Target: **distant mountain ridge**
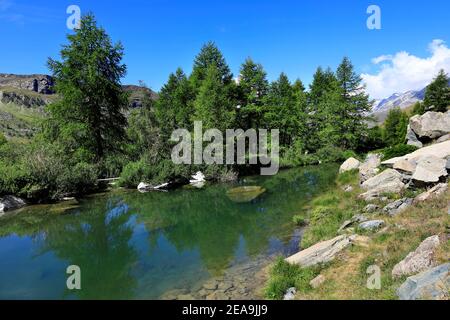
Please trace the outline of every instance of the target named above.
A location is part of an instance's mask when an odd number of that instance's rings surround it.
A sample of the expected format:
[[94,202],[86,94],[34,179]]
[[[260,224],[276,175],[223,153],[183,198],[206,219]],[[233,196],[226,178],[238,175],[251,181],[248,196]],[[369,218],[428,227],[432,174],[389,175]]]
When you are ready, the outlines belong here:
[[416,103],[416,102],[423,101],[425,94],[426,88],[417,91],[411,90],[404,93],[395,93],[389,97],[375,102],[372,113],[376,113],[385,112],[397,107],[404,109]]

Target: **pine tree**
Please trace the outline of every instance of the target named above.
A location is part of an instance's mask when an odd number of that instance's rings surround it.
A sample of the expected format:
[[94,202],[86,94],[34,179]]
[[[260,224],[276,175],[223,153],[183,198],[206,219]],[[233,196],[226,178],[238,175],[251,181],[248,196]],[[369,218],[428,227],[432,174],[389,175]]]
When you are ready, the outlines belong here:
[[296,100],[295,92],[286,74],[281,73],[277,81],[273,82],[270,86],[266,101],[266,105],[265,122],[268,129],[280,129],[280,146],[287,146],[291,144],[298,132],[299,124],[299,114],[300,110]]
[[346,56],[339,66],[336,73],[336,77],[340,86],[343,99],[343,104],[337,114],[339,130],[342,136],[342,146],[345,148],[351,148],[355,149],[358,147],[358,143],[362,140],[363,134],[367,132],[367,115],[371,109],[369,97],[365,92],[360,75],[355,72],[352,64]]
[[395,108],[390,110],[387,117],[385,121],[383,136],[384,141],[391,146],[404,143],[406,139],[407,128],[408,124],[408,116],[399,108]]
[[125,129],[127,122],[123,112],[127,107],[127,96],[122,90],[120,79],[126,74],[126,66],[121,63],[123,55],[123,46],[119,43],[113,44],[103,28],[98,27],[94,15],[88,15],[82,18],[80,29],[76,30],[75,34],[68,35],[69,44],[63,46],[61,53],[61,61],[49,60],[48,65],[56,80],[56,91],[61,97],[60,101],[47,108],[50,115],[45,127],[46,136],[51,141],[57,140],[65,147],[68,152],[77,152],[87,156],[92,161],[97,161],[103,158],[107,153],[120,150],[125,137]]
[[254,63],[252,59],[248,58],[241,67],[238,87],[240,108],[238,111],[237,120],[239,127],[245,130],[251,128],[259,128],[262,124],[262,108],[264,103],[264,99],[267,95],[269,84],[266,77],[266,73],[263,68],[262,65]]
[[429,110],[440,112],[446,112],[450,104],[450,91],[449,82],[450,80],[448,76],[444,71],[445,70],[440,70],[438,74],[431,84],[426,88],[425,98],[424,101],[425,107]]
[[232,128],[235,114],[235,106],[232,100],[228,96],[226,88],[222,82],[223,79],[220,70],[219,71],[215,65],[210,65],[207,70],[205,79],[199,89],[198,94],[194,103],[195,110],[194,121],[203,121],[203,128],[208,129],[213,128],[221,130],[223,133],[227,129]]
[[229,84],[232,80],[233,76],[221,52],[213,42],[207,42],[201,49],[200,53],[196,57],[194,61],[193,71],[190,78],[193,84],[193,87],[197,90],[200,86],[202,81],[206,80],[208,68],[213,64],[217,70],[218,77],[223,84]]

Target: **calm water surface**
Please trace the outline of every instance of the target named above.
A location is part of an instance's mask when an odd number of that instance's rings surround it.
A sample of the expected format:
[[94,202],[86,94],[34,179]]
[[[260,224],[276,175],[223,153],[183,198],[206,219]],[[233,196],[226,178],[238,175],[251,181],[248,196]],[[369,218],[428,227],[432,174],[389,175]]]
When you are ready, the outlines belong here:
[[[314,196],[333,186],[337,171],[337,166],[321,166],[287,170],[273,177],[249,177],[240,181],[238,185],[257,185],[266,188],[267,192],[250,203],[234,203],[225,194],[233,185],[222,184],[210,185],[201,190],[180,189],[169,193],[155,193],[141,194],[136,191],[119,191],[93,196],[75,203],[68,203],[46,206],[34,206],[0,218],[0,299],[171,299],[189,296],[199,299],[210,297],[222,298],[225,293],[228,297],[247,299],[256,298],[256,293],[250,289],[255,285],[255,275],[272,256],[293,254],[297,250],[301,235],[292,222],[292,215],[305,213],[302,209]],[[70,265],[77,265],[81,267],[82,291],[69,291],[66,287],[66,268]]]

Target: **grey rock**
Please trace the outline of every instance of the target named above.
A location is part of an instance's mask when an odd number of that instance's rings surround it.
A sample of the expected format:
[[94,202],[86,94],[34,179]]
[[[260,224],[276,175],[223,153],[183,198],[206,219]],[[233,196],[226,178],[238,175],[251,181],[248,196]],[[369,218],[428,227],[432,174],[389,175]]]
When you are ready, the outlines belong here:
[[398,296],[400,300],[443,300],[449,298],[450,282],[450,263],[447,263],[408,278],[397,291]]
[[344,173],[344,172],[358,169],[361,163],[360,162],[360,161],[352,157],[348,159],[341,165],[339,172],[340,173]]
[[406,275],[412,275],[417,273],[422,272],[430,268],[435,266],[434,256],[436,249],[440,246],[440,241],[439,236],[435,235],[424,240],[415,251],[408,254],[407,257],[394,266],[392,273],[392,277],[400,277]]
[[419,195],[414,199],[414,203],[418,203],[430,200],[431,199],[438,197],[444,194],[448,189],[448,184],[446,183],[440,183],[442,184],[438,184],[429,190]]
[[43,94],[50,94],[54,93],[54,80],[51,76],[40,74],[25,75],[5,74],[0,74],[0,86],[26,90],[35,92]]
[[364,222],[360,224],[359,223],[359,228],[368,231],[373,231],[378,229],[385,225],[385,222],[382,220],[372,220],[370,221]]
[[395,163],[401,160],[414,161],[417,163],[417,161],[425,156],[432,155],[438,158],[447,160],[450,156],[450,141],[445,141],[445,142],[434,144],[417,150],[411,153],[404,156],[400,157],[393,158],[382,162],[381,164],[392,168]]
[[341,226],[338,231],[338,232],[342,232],[345,229],[356,223],[360,223],[364,222],[368,220],[368,218],[363,215],[355,215],[352,219],[345,221]]
[[405,198],[398,200],[389,204],[383,208],[383,211],[391,216],[396,215],[400,213],[409,207],[413,204],[413,199],[408,198]]
[[319,288],[326,280],[325,276],[321,275],[318,276],[309,282],[310,286],[315,289]]
[[417,160],[417,166],[412,177],[413,180],[425,183],[434,183],[439,182],[440,178],[448,175],[446,167],[447,161],[432,155],[427,155],[422,157]]
[[420,138],[424,138],[435,139],[445,135],[450,132],[450,112],[443,113],[437,112],[428,112],[421,116],[417,115],[411,118],[409,124],[412,130]]
[[14,210],[19,209],[25,206],[26,202],[22,199],[11,195],[7,195],[2,198],[0,198],[0,215],[5,212]]
[[373,200],[379,197],[384,193],[399,193],[404,190],[406,186],[402,180],[402,174],[395,170],[391,169],[388,169],[370,179],[366,181],[362,184],[362,188],[368,191],[359,196],[367,201]]
[[380,166],[381,162],[381,155],[377,154],[369,154],[364,162],[360,165],[359,170],[360,179],[361,183],[362,183],[375,176],[379,173],[379,171],[378,167]]
[[297,253],[292,256],[285,259],[288,263],[295,264],[305,267],[311,266],[332,261],[336,256],[339,253],[346,248],[351,245],[354,238],[354,236],[341,235],[333,239],[326,241],[321,242],[314,245]]
[[443,136],[436,140],[436,143],[439,143],[444,142],[450,140],[450,134],[447,134]]
[[419,141],[414,131],[412,130],[410,125],[408,125],[406,138],[408,146],[409,145],[416,146],[417,148],[421,148],[423,147],[423,143]]
[[364,208],[364,212],[368,213],[372,213],[377,211],[379,208],[379,206],[374,204],[369,204]]
[[296,292],[296,288],[294,287],[290,288],[289,288],[284,296],[283,300],[294,300],[295,298]]

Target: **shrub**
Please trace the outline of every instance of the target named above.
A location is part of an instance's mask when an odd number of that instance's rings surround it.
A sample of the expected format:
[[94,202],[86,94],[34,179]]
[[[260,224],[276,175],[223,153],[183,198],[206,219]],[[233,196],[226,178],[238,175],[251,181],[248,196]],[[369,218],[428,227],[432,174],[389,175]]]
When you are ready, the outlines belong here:
[[307,225],[307,222],[304,217],[300,215],[297,215],[293,217],[293,221],[295,225],[299,226],[303,226]]
[[143,160],[136,162],[132,162],[126,165],[123,169],[121,174],[120,185],[132,188],[137,187],[140,182],[142,182],[151,176],[151,170],[147,163]]
[[418,149],[417,147],[404,144],[399,144],[394,146],[383,149],[382,152],[384,159],[391,159],[397,157],[403,156],[410,153],[415,151]]
[[7,140],[3,134],[4,133],[0,133],[0,146],[1,146],[7,143]]

